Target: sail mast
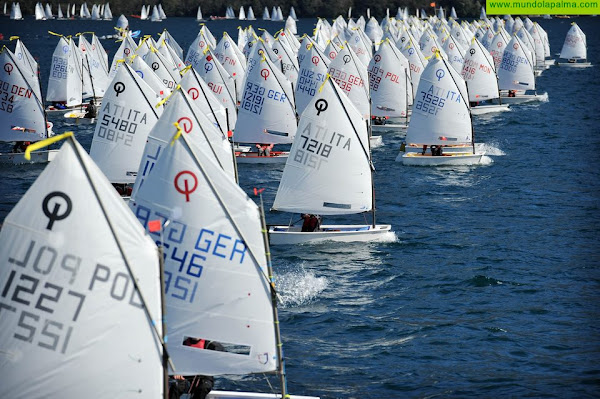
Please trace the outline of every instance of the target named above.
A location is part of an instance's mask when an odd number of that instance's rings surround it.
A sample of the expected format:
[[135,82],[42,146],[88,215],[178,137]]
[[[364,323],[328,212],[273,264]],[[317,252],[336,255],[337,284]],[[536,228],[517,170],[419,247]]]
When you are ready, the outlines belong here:
[[260,204],[259,209],[261,221],[263,239],[265,247],[265,254],[267,263],[267,267],[272,304],[275,334],[278,365],[281,389],[281,398],[287,398],[287,385],[285,369],[285,360],[283,356],[282,343],[280,331],[277,304],[277,292],[276,292],[269,246],[269,242],[264,211],[262,194],[260,194]]

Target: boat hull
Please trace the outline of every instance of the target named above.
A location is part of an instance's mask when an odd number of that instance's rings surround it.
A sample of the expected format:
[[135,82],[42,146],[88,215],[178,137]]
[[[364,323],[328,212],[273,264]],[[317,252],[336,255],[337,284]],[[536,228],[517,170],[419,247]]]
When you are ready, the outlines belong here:
[[485,153],[458,153],[450,154],[446,153],[440,156],[431,156],[429,153],[424,155],[420,153],[411,152],[400,155],[396,158],[396,161],[401,161],[404,165],[413,166],[467,166],[480,164]]
[[290,152],[284,151],[272,151],[269,156],[259,156],[257,152],[250,152],[240,152],[235,154],[237,163],[240,164],[283,164],[286,162]]
[[31,153],[31,160],[26,160],[23,153],[0,153],[0,164],[13,164],[38,163],[46,163],[52,161],[58,152],[60,150],[49,150],[45,151],[36,151]]
[[372,225],[322,225],[319,231],[309,232],[302,232],[300,226],[270,226],[269,231],[270,245],[289,245],[307,243],[315,243],[328,241],[339,242],[366,242],[375,241],[381,238],[384,234],[389,233],[391,229],[391,225],[376,225],[374,229]]
[[[210,391],[206,397],[206,399],[274,399],[281,398],[281,394],[267,393],[238,392],[228,391]],[[285,398],[296,399],[319,399],[319,397],[306,396],[296,395],[289,395]],[[181,396],[182,399],[186,398],[187,393]],[[187,398],[192,398],[188,394]]]
[[472,107],[471,108],[471,114],[474,115],[481,115],[491,113],[493,113],[509,111],[509,104],[492,104],[490,105],[480,105]]
[[66,121],[69,122],[79,124],[92,124],[96,122],[96,118],[85,118],[86,111],[75,110],[66,113],[63,115]]
[[562,67],[581,68],[585,68],[590,67],[592,66],[591,62],[574,63],[564,62],[556,62],[556,65]]
[[507,104],[518,104],[528,102],[532,102],[536,101],[543,102],[548,100],[548,93],[544,93],[540,94],[518,94],[514,97],[509,97],[506,95],[502,95],[501,98],[502,103]]

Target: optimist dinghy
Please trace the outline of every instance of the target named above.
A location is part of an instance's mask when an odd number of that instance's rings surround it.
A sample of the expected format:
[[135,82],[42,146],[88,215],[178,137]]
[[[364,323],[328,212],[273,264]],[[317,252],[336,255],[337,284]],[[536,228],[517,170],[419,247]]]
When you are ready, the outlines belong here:
[[344,215],[371,212],[373,217],[372,224],[354,225],[323,225],[312,231],[302,231],[301,226],[270,226],[269,231],[270,241],[272,245],[327,241],[351,242],[356,241],[373,241],[384,238],[391,230],[391,225],[377,225],[375,219],[373,179],[372,174],[373,170],[369,142],[367,122],[345,94],[331,78],[327,78],[313,99],[302,114],[272,209],[286,212],[325,215]]

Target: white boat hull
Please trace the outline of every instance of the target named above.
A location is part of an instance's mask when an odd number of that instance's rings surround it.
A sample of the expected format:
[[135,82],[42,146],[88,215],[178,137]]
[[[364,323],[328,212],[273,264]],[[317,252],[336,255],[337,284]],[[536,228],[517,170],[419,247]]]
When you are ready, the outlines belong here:
[[[443,146],[442,150],[444,154],[473,154],[473,145],[456,145],[454,146]],[[422,145],[406,145],[403,150],[401,149],[400,155],[403,155],[405,153],[417,153],[422,154]],[[475,143],[475,153],[482,152],[483,143]],[[429,144],[426,150],[426,154],[431,154],[431,148]]]
[[556,65],[557,65],[561,67],[583,68],[591,67],[592,66],[591,62],[576,63],[562,62],[558,62],[557,60]]
[[85,118],[86,111],[75,110],[71,111],[64,114],[64,118],[69,122],[79,124],[91,124],[95,123],[96,119],[97,118]]
[[501,94],[501,99],[502,103],[507,104],[518,104],[528,102],[532,102],[536,101],[543,102],[548,101],[548,93],[544,93],[540,94],[518,94],[514,97],[509,97],[505,94]]
[[480,164],[485,153],[463,153],[445,154],[441,156],[432,156],[429,154],[422,155],[421,153],[409,152],[411,153],[400,154],[396,159],[396,161],[402,161],[404,165],[415,166],[466,166]]
[[374,229],[372,225],[322,225],[319,231],[309,232],[302,232],[300,226],[270,226],[269,231],[270,245],[289,245],[307,243],[315,243],[327,241],[340,242],[366,242],[375,241],[381,238],[384,234],[389,233],[391,229],[391,225],[376,225]]
[[250,152],[246,152],[236,153],[236,160],[238,164],[285,164],[289,155],[289,152],[272,152],[270,156],[259,156],[257,152]]
[[52,161],[58,152],[60,150],[48,150],[44,151],[36,151],[31,153],[31,159],[27,161],[24,157],[25,153],[0,153],[0,164],[13,164],[38,163],[46,163]]
[[[281,394],[265,393],[239,392],[225,391],[211,391],[207,394],[206,399],[274,399],[281,398]],[[296,399],[319,399],[319,397],[306,396],[296,395],[289,395],[285,398]],[[187,397],[191,397],[191,395],[184,394],[180,397],[183,399]]]
[[486,105],[488,104],[484,105],[480,105],[472,107],[471,108],[471,114],[474,115],[481,115],[491,113],[502,112],[509,111],[509,104],[494,104]]
[[387,123],[383,125],[377,125],[373,124],[372,126],[372,130],[375,131],[382,132],[380,131],[385,131],[396,130],[405,129],[409,126],[408,125],[407,123]]

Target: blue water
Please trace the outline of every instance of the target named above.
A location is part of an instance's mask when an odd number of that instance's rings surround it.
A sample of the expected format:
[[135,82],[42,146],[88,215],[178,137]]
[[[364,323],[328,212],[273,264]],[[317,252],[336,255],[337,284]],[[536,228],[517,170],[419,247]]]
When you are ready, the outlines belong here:
[[[600,122],[598,101],[600,72],[599,19],[588,17],[575,19],[587,36],[592,68],[579,70],[551,67],[538,80],[539,91],[548,91],[550,100],[543,104],[515,106],[511,112],[474,122],[477,141],[486,145],[492,164],[475,167],[431,168],[404,167],[394,160],[403,137],[393,133],[384,133],[384,146],[373,150],[378,222],[392,224],[397,239],[386,243],[333,245],[325,244],[272,249],[282,307],[280,314],[290,392],[297,394],[319,395],[323,398],[485,397],[600,397],[600,178]],[[111,22],[47,21],[12,22],[2,18],[0,28],[5,37],[20,35],[34,56],[39,57],[45,86],[56,38],[46,34],[47,29],[66,34],[95,30],[98,35],[113,33]],[[36,165],[0,167],[0,222],[44,168]],[[283,167],[239,165],[241,186],[250,194],[253,187],[263,187],[266,207],[272,204]],[[160,24],[131,19],[131,27],[150,35],[167,28],[186,50],[199,30],[193,19],[171,18]],[[270,391],[264,375],[217,380],[217,388]],[[559,53],[571,20],[537,20],[548,31],[552,53]],[[54,116],[55,131],[74,130],[81,143],[89,149],[94,126],[68,126]],[[239,21],[206,23],[216,36],[226,29],[235,38]],[[268,213],[268,223],[287,223],[289,215]],[[315,20],[301,20],[298,30],[310,33]],[[254,23],[274,33],[282,23]],[[111,57],[119,43],[103,41]],[[356,216],[334,221],[357,223]]]

